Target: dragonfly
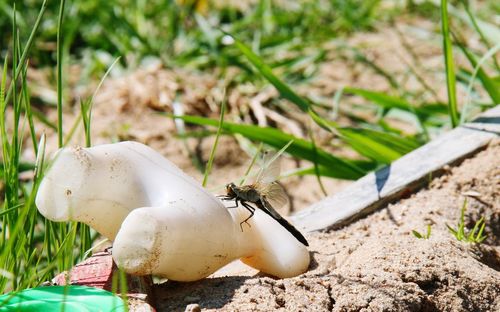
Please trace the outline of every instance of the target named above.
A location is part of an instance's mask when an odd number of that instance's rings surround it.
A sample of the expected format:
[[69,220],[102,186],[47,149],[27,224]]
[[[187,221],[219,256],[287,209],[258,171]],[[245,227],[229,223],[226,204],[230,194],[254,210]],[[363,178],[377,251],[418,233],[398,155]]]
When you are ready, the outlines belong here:
[[254,215],[256,207],[275,220],[287,230],[300,242],[306,246],[310,246],[305,238],[297,229],[278,213],[275,209],[283,206],[288,202],[288,198],[283,188],[276,181],[280,174],[280,169],[279,154],[274,155],[268,152],[264,152],[264,164],[261,168],[256,178],[252,184],[238,186],[232,182],[226,185],[226,194],[219,197],[223,200],[232,201],[233,199],[236,205],[228,208],[237,208],[240,204],[251,213],[244,221],[240,222],[240,227],[243,232],[242,224],[246,223]]

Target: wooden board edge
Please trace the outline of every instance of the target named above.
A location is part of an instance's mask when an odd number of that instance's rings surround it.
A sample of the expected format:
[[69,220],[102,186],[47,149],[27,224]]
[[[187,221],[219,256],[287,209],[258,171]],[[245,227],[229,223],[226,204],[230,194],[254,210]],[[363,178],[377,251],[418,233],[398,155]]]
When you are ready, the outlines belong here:
[[[329,229],[334,229],[342,227],[418,190],[424,186],[433,178],[443,173],[443,167],[447,165],[453,166],[470,157],[487,146],[490,142],[500,134],[500,105],[482,114],[472,122],[459,127],[444,134],[423,146],[397,160],[390,166],[369,174],[338,194],[328,197],[296,214],[290,217],[291,221],[300,229],[307,232]],[[397,172],[389,172],[390,175],[403,177],[402,181],[396,181],[397,185],[392,185],[388,191],[381,191],[378,185],[379,177],[390,167],[397,168]],[[432,160],[417,175],[413,169],[415,160],[429,155],[436,146],[440,147],[441,154],[434,164]],[[366,198],[352,198],[362,195]],[[466,137],[468,140],[459,140]]]

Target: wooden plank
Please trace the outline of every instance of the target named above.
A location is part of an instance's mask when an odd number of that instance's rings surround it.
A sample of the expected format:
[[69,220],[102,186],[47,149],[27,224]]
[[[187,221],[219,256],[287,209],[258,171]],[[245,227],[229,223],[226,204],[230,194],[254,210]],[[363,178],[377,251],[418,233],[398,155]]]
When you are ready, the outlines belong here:
[[290,218],[295,225],[302,230],[308,232],[341,227],[386,205],[398,199],[407,194],[414,192],[428,182],[431,177],[438,175],[445,165],[451,165],[468,157],[487,146],[489,142],[500,134],[500,104],[494,108],[486,112],[473,121],[444,134],[425,145],[402,157],[386,167],[373,173],[368,174],[343,191],[335,195],[328,197],[298,213]]
[[500,105],[497,105],[496,107],[487,111],[482,114],[472,122],[464,124],[462,127],[484,131],[500,134]]

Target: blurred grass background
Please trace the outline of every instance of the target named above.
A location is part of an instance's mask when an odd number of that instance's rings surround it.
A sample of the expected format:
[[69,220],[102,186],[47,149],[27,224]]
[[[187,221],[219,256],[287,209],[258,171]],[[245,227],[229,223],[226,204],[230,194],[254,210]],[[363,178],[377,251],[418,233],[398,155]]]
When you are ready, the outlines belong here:
[[[187,102],[188,95],[178,89],[165,117],[175,119],[178,138],[209,137],[217,134],[234,135],[244,150],[253,150],[261,142],[278,149],[293,141],[286,153],[310,164],[289,174],[324,177],[354,180],[379,167],[387,164],[430,140],[434,136],[470,119],[473,115],[500,102],[500,68],[498,62],[500,4],[496,1],[385,1],[381,0],[279,1],[264,0],[232,1],[102,1],[0,1],[0,59],[3,65],[0,95],[2,148],[2,194],[0,251],[0,288],[3,292],[34,286],[67,269],[84,256],[96,234],[78,224],[58,224],[42,219],[33,204],[37,186],[43,176],[41,169],[34,175],[34,160],[22,156],[26,146],[31,146],[39,160],[40,124],[58,133],[58,146],[64,146],[74,129],[63,127],[63,110],[73,107],[81,114],[86,136],[85,145],[91,146],[91,114],[94,88],[113,66],[114,77],[126,75],[154,63],[173,71],[181,68],[187,80],[207,74],[220,82],[226,95],[245,89],[267,90],[271,84],[277,91],[257,105],[241,107],[229,98],[228,110],[223,116],[220,101],[214,105],[207,104],[198,110],[176,109],[175,104]],[[388,45],[396,32],[403,49],[412,59],[403,74],[394,72],[390,62],[378,63],[364,46],[352,44],[352,39],[375,33],[387,34],[386,30],[392,31],[387,38]],[[319,94],[307,90],[329,84],[328,77],[317,83],[325,66],[337,66],[338,62],[349,65],[336,71],[338,75],[369,72],[373,81],[384,81],[365,87],[344,85]],[[409,43],[422,32],[436,46],[440,55],[440,63],[433,68],[421,66],[426,57]],[[192,158],[201,171],[205,170],[206,160]],[[441,77],[441,87],[427,79],[430,75]],[[419,88],[408,88],[408,80],[415,81]],[[397,27],[401,21],[407,21],[411,27]]]

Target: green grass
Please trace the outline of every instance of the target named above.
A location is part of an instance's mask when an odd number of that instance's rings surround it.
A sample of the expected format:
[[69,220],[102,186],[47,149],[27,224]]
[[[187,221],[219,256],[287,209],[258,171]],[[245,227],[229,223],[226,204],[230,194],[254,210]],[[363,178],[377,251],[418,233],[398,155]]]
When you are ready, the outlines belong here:
[[212,168],[214,157],[215,159],[215,154],[218,144],[219,139],[223,129],[224,122],[224,118],[226,107],[226,99],[225,90],[224,93],[221,105],[220,114],[220,118],[218,124],[217,132],[215,137],[215,141],[212,147],[208,161],[205,170],[203,179],[202,184],[203,187],[206,187],[208,182],[208,178]]
[[64,135],[63,130],[63,105],[62,92],[63,94],[62,83],[63,79],[62,74],[63,60],[62,37],[62,26],[63,18],[64,14],[65,0],[61,0],[60,3],[57,31],[57,89],[57,93],[58,129],[58,142],[59,148],[63,147],[63,139]]
[[462,206],[460,214],[460,218],[456,228],[446,225],[451,234],[459,241],[463,241],[469,243],[480,243],[484,241],[487,236],[483,233],[486,225],[484,218],[482,217],[476,222],[472,230],[467,231],[465,224],[465,212],[467,208],[467,199],[465,199]]
[[[293,38],[300,37],[306,42],[314,42],[331,38],[358,30],[368,30],[372,28],[376,17],[380,15],[379,0],[316,1],[308,0],[297,1],[300,6],[285,6],[277,5],[269,0],[260,0],[257,4],[244,11],[234,7],[227,6],[220,9],[210,10],[203,16],[194,7],[172,0],[133,1],[121,0],[113,3],[101,0],[73,1],[65,12],[63,53],[80,59],[85,52],[96,57],[98,51],[107,53],[114,58],[118,56],[128,56],[121,59],[124,65],[135,66],[146,56],[157,55],[167,64],[194,65],[204,68],[232,63],[231,58],[220,58],[222,45],[213,37],[208,36],[202,24],[206,21],[213,25],[241,34],[242,39],[249,42],[254,42],[253,46],[261,51],[273,49],[282,45],[289,45]],[[18,11],[23,13],[22,23],[26,26],[31,24],[39,10],[28,2],[19,2]],[[55,42],[57,35],[57,23],[44,23],[38,38],[41,42]],[[6,18],[0,19],[0,31],[10,30],[9,20],[13,17],[13,5],[5,0],[0,7],[0,11]],[[48,21],[57,21],[60,13],[59,1],[49,1],[46,5]],[[41,63],[53,67],[56,63],[55,56],[36,49],[32,54]],[[0,41],[0,46],[6,46],[10,39],[4,36]],[[99,64],[93,64],[91,71],[104,71]],[[327,23],[331,27],[323,27]],[[304,44],[297,44],[298,48]]]
[[456,127],[459,122],[458,108],[456,92],[456,81],[454,65],[454,60],[451,40],[449,27],[448,8],[447,9],[448,1],[446,0],[441,0],[441,21],[443,41],[443,47],[445,63],[446,76],[448,97],[448,101],[449,113],[452,127]]
[[[36,209],[34,202],[38,187],[42,179],[45,166],[45,143],[44,136],[39,142],[33,118],[29,88],[26,77],[28,69],[27,59],[43,15],[46,3],[44,2],[27,42],[23,46],[18,35],[20,31],[17,22],[17,16],[15,6],[12,22],[12,39],[10,52],[3,61],[0,94],[0,131],[2,144],[3,178],[5,184],[4,197],[0,211],[1,224],[0,233],[0,261],[1,267],[0,288],[2,292],[19,290],[35,286],[52,278],[55,274],[71,268],[91,245],[90,231],[87,226],[75,223],[53,223],[41,217]],[[28,183],[20,182],[19,176],[20,170],[25,170],[21,159],[26,123],[28,123],[29,132],[37,157],[37,163],[32,181]],[[12,79],[8,85],[8,71],[10,67]],[[59,62],[58,68],[60,81],[62,79]],[[63,109],[59,104],[58,109]]]
[[421,233],[415,230],[412,230],[412,233],[416,238],[421,239],[429,239],[431,235],[431,225],[427,225],[426,229],[426,233],[424,234]]
[[[367,168],[373,168],[373,164],[370,162],[359,161],[337,157],[317,147],[315,148],[311,142],[285,133],[278,129],[274,128],[223,122],[222,129],[227,134],[240,134],[252,140],[262,142],[274,148],[278,149],[287,144],[288,142],[293,141],[292,145],[287,149],[287,153],[295,157],[308,160],[312,162],[316,160],[317,163],[322,170],[323,175],[328,172],[328,176],[344,179],[355,179],[359,178],[368,172]],[[183,120],[188,123],[197,125],[218,127],[219,123],[217,120],[195,116],[172,116],[172,118],[178,118]]]
[[[33,210],[33,202],[37,187],[42,173],[38,170],[31,185],[24,185],[19,183],[19,173],[20,155],[22,148],[22,132],[21,113],[29,99],[25,77],[26,73],[25,60],[19,55],[28,55],[26,49],[21,53],[20,41],[18,38],[16,14],[12,21],[12,40],[11,57],[5,57],[2,68],[2,74],[0,92],[0,129],[2,145],[3,171],[3,179],[5,183],[5,196],[1,213],[2,223],[0,241],[0,263],[2,263],[2,274],[0,274],[0,289],[14,290],[24,288],[31,285],[41,275],[47,274],[47,270],[53,269],[47,260],[43,269],[37,270],[37,264],[44,260],[34,247],[41,242],[39,234],[34,232],[37,221],[36,211]],[[11,77],[19,77],[20,86],[17,79],[13,79],[8,87],[7,83],[9,65],[12,70]],[[8,106],[10,100],[12,115],[11,119],[12,129],[8,128]],[[28,274],[21,278],[22,273]],[[30,47],[29,43],[25,46]]]

